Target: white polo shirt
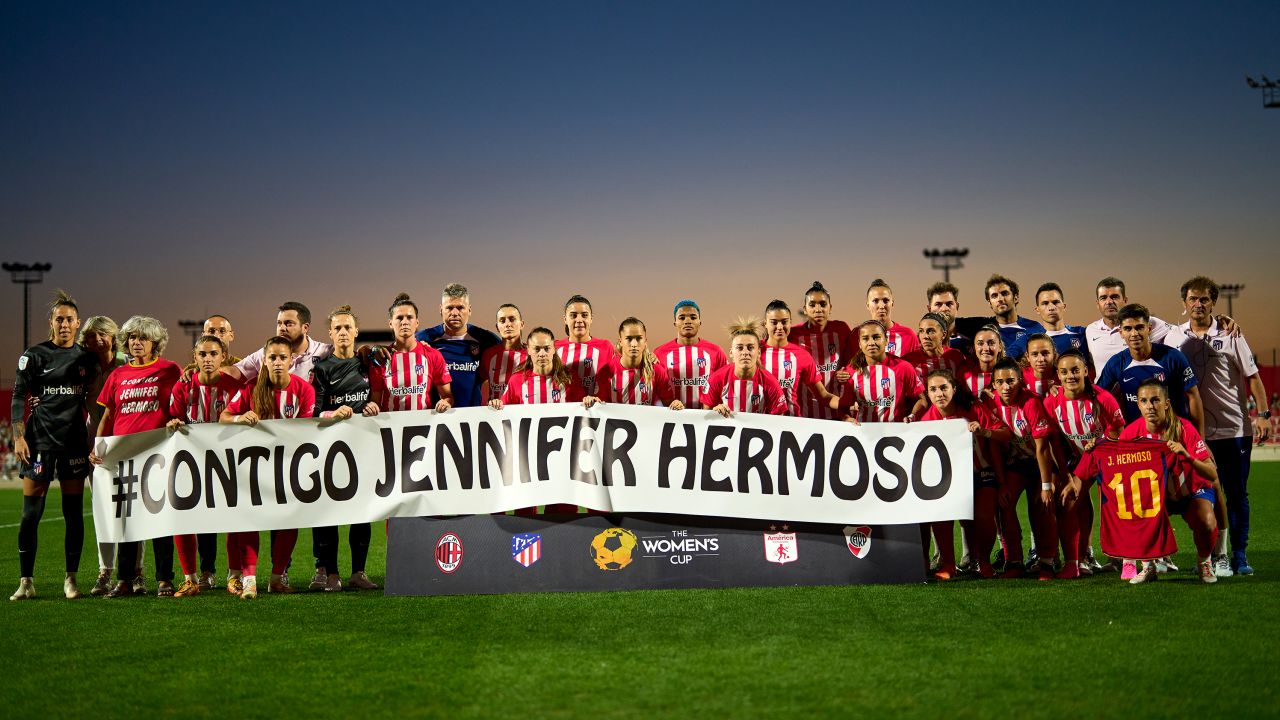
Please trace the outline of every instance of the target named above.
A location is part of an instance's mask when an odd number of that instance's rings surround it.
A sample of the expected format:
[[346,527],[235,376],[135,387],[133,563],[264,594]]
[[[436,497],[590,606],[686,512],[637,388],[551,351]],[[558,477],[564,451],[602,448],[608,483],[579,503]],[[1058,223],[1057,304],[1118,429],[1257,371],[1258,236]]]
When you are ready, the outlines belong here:
[[1165,342],[1181,350],[1188,360],[1198,380],[1205,421],[1205,439],[1209,441],[1239,438],[1252,434],[1249,418],[1245,408],[1250,394],[1248,379],[1259,372],[1250,348],[1242,335],[1233,338],[1223,331],[1215,318],[1206,332],[1199,337],[1191,330],[1189,322],[1176,327],[1169,334]]
[[[1106,325],[1102,317],[1085,327],[1086,340],[1095,371],[1100,372],[1110,358],[1119,352],[1127,350],[1127,346],[1119,330],[1119,323],[1113,328]],[[1150,319],[1151,329],[1151,342],[1169,345],[1167,336],[1172,326],[1153,315]]]
[[[329,344],[320,342],[307,337],[308,344],[304,351],[295,356],[289,373],[309,383],[312,379],[312,373],[315,363],[331,355],[333,347]],[[253,382],[259,374],[264,358],[263,348],[256,351],[239,362],[235,366],[241,373],[246,383]]]

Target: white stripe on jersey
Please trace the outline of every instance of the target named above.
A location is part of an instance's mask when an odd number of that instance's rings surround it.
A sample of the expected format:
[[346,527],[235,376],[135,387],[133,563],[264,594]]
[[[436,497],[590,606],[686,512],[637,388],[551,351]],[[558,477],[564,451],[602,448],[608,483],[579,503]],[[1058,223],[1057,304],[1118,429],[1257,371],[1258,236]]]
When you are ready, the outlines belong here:
[[500,398],[505,390],[508,382],[516,367],[524,360],[527,352],[523,349],[510,350],[502,349],[492,355],[489,362],[489,366],[484,369],[486,378],[490,385],[490,398]]
[[563,362],[570,370],[571,374],[580,379],[583,388],[587,395],[597,395],[596,375],[601,365],[600,350],[587,343],[569,342],[555,349]]
[[217,422],[221,413],[231,402],[233,393],[220,389],[217,385],[207,386],[201,384],[193,379],[189,387],[186,402],[186,416],[185,421],[189,423],[200,423]]
[[898,381],[888,364],[876,364],[855,372],[853,379],[859,399],[858,421],[863,422],[892,422],[897,405]]
[[284,419],[288,419],[297,418],[301,409],[299,396],[295,393],[285,390],[274,391],[276,399],[279,418]]
[[765,393],[753,379],[740,379],[733,376],[726,385],[722,397],[722,401],[731,411],[736,412],[764,413]]
[[[798,336],[795,343],[810,353],[814,359],[819,379],[831,394],[839,395],[841,391],[840,384],[835,380],[836,375],[845,363],[839,333],[832,331],[825,331],[818,333],[806,333]],[[833,410],[808,387],[800,388],[799,399],[801,404],[800,412],[803,417],[822,419],[838,419],[839,413]]]
[[653,384],[644,382],[643,374],[640,369],[618,367],[618,371],[613,375],[611,391],[614,402],[622,404],[641,405],[656,405],[653,390]]
[[526,376],[520,391],[522,404],[536,404],[563,403],[567,401],[568,394],[566,389],[555,386],[551,376],[530,375]]
[[796,387],[799,367],[799,363],[792,352],[785,348],[766,347],[762,348],[761,363],[765,370],[774,376],[782,387],[787,411],[787,415],[794,416],[798,415],[798,406],[796,400]]
[[1078,451],[1083,451],[1086,444],[1103,436],[1104,426],[1100,413],[1101,409],[1094,399],[1086,397],[1073,400],[1063,397],[1060,404],[1053,409],[1055,417],[1064,435]]

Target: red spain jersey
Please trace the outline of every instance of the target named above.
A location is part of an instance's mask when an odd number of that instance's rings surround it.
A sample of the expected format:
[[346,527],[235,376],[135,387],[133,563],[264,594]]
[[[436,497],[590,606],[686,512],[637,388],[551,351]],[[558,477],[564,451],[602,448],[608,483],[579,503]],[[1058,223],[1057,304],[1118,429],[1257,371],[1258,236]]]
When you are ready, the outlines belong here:
[[1047,396],[1044,400],[1045,409],[1055,420],[1060,430],[1076,454],[1081,453],[1089,442],[1101,439],[1112,431],[1118,434],[1125,426],[1121,409],[1115,399],[1106,391],[1095,387],[1092,396],[1087,395],[1074,400],[1068,399],[1064,392]]
[[[1181,425],[1181,443],[1192,457],[1201,461],[1211,461],[1211,455],[1206,443],[1194,425],[1186,418],[1176,417]],[[1120,440],[1130,440],[1147,439],[1164,442],[1160,434],[1148,431],[1144,420],[1140,418],[1125,427],[1120,433]],[[1189,463],[1185,463],[1178,476],[1180,484],[1188,484],[1183,481],[1189,481],[1192,492],[1214,486],[1213,482],[1201,476],[1192,469]]]
[[786,407],[785,415],[800,416],[797,395],[797,386],[806,387],[817,381],[816,365],[811,355],[805,350],[795,345],[790,344],[780,348],[766,345],[761,348],[761,359],[759,365],[776,379],[783,390]]
[[579,387],[571,383],[567,388],[554,383],[551,376],[539,375],[529,372],[516,372],[511,376],[501,399],[504,405],[515,404],[537,404],[579,402],[584,398]]
[[[841,395],[842,389],[835,376],[853,357],[849,352],[856,353],[857,348],[848,346],[852,339],[850,327],[842,321],[832,319],[821,331],[808,322],[792,327],[788,337],[789,341],[801,347],[813,357],[818,378],[832,394]],[[807,386],[802,386],[799,391],[799,411],[801,416],[818,419],[838,419],[841,415],[829,407]]]
[[1167,482],[1182,463],[1163,443],[1144,440],[1102,441],[1081,458],[1074,471],[1075,477],[1094,480],[1100,490],[1100,536],[1102,551],[1111,556],[1130,559],[1153,559],[1177,553],[1177,545],[1167,512]]
[[703,408],[713,408],[723,403],[733,412],[745,412],[761,414],[786,415],[787,406],[783,389],[775,377],[758,365],[755,373],[750,379],[742,379],[735,376],[735,366],[729,365],[713,373],[708,382],[708,389],[700,396]]
[[108,409],[111,415],[106,435],[125,435],[163,427],[169,420],[170,397],[174,385],[182,374],[181,368],[171,361],[159,358],[143,366],[123,365],[113,370],[107,378],[97,399],[98,403]]
[[590,395],[599,397],[596,376],[600,369],[617,355],[613,343],[596,337],[585,343],[573,342],[566,338],[555,341],[555,348],[562,361],[569,370],[574,384],[584,397]]
[[[307,381],[295,375],[290,375],[288,385],[283,389],[272,388],[274,411],[273,417],[262,417],[261,419],[281,419],[310,418],[315,416],[315,394],[313,386]],[[244,385],[233,399],[228,410],[234,415],[242,415],[252,410],[252,398],[254,385]]]
[[1046,378],[1042,380],[1037,378],[1033,369],[1029,367],[1023,368],[1022,379],[1024,387],[1033,394],[1041,398],[1049,396],[1050,392],[1053,387],[1060,386],[1060,382],[1058,378],[1055,370]]
[[963,353],[956,349],[947,347],[941,356],[935,357],[926,355],[923,350],[911,353],[901,358],[913,366],[919,378],[923,381],[931,371],[941,368],[949,370],[960,380],[963,375],[962,369],[967,362]]
[[487,399],[497,399],[502,397],[510,377],[514,374],[515,370],[527,357],[527,352],[526,348],[506,349],[501,344],[487,349],[481,356],[480,377],[489,383],[489,387]]
[[[976,404],[962,414],[949,418],[945,418],[932,403],[921,418],[920,422],[948,419],[962,419],[968,422],[977,422],[980,429],[999,430],[1003,428],[1002,423],[983,404]],[[993,463],[983,452],[975,437],[973,459],[975,469],[981,469],[991,467]]]
[[[888,329],[885,352],[900,357],[916,352],[922,349],[915,331],[894,321]],[[858,339],[851,337],[851,343],[856,345]],[[852,352],[857,348],[850,346],[851,358]]]
[[667,405],[675,400],[675,395],[666,370],[661,362],[655,363],[651,381],[645,382],[642,369],[623,367],[621,358],[616,357],[601,369],[597,377],[601,393],[600,398],[607,402],[635,405]]
[[1046,411],[1040,398],[1030,392],[1024,387],[1019,389],[1019,394],[1012,403],[1006,404],[997,393],[993,403],[997,416],[1013,433],[1012,452],[1008,459],[1013,460],[1023,460],[1035,457],[1035,440],[1050,437],[1056,430],[1053,421]]
[[430,397],[432,389],[452,382],[446,363],[440,352],[425,342],[418,341],[412,349],[403,351],[389,350],[390,356],[385,364],[371,368],[369,380],[372,395],[382,411],[420,410],[433,408],[435,404]]
[[845,369],[853,376],[842,394],[840,404],[842,408],[850,408],[856,402],[859,406],[855,416],[859,422],[894,422],[901,421],[924,392],[924,387],[913,366],[900,358],[888,355],[883,363],[860,369],[851,364]]
[[681,345],[678,339],[674,339],[659,347],[655,352],[661,364],[665,367],[676,396],[688,408],[701,408],[700,397],[707,385],[707,381],[711,374],[728,364],[727,356],[721,348],[713,343],[700,339],[696,345]]
[[218,422],[220,414],[230,406],[232,400],[242,387],[242,383],[228,375],[219,372],[214,383],[207,385],[201,383],[198,374],[193,374],[189,380],[178,382],[173,388],[170,404],[170,416],[190,424]]

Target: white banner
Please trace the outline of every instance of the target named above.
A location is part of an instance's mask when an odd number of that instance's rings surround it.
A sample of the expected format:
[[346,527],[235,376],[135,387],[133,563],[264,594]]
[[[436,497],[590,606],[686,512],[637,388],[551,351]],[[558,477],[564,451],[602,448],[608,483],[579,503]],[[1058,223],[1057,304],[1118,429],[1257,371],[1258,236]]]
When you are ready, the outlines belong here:
[[587,411],[579,405],[510,406],[498,412],[486,407],[454,410],[442,415],[429,411],[385,413],[371,419],[266,421],[253,426],[205,424],[99,440],[98,454],[106,458],[92,478],[95,527],[99,541],[130,541],[166,535],[339,525],[394,517],[483,514],[560,502],[622,514],[646,512],[850,524],[897,524],[973,518],[972,439],[963,421],[861,424],[744,414],[727,419],[708,411],[600,404]]

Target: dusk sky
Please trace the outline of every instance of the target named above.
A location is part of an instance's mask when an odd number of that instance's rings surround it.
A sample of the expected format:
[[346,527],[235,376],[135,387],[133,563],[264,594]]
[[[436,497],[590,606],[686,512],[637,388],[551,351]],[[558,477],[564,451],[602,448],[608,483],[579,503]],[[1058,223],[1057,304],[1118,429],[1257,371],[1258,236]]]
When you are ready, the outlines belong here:
[[[614,339],[618,320],[632,314],[648,321],[652,346],[671,337],[671,306],[683,296],[698,299],[714,341],[734,315],[757,313],[775,296],[796,304],[815,278],[833,290],[836,318],[862,320],[867,283],[883,276],[897,291],[896,320],[915,326],[926,285],[941,277],[920,254],[924,247],[968,246],[968,265],[955,274],[964,314],[986,314],[982,281],[997,270],[1021,282],[1026,316],[1037,284],[1054,279],[1066,288],[1070,323],[1095,320],[1094,283],[1112,273],[1129,282],[1129,297],[1180,323],[1177,287],[1194,273],[1247,285],[1234,310],[1261,362],[1269,364],[1280,339],[1274,284],[1280,264],[1280,110],[1266,110],[1244,75],[1280,77],[1280,3],[1008,3],[700,2],[248,4],[8,2],[0,10],[0,259],[55,266],[33,297],[33,342],[45,339],[45,309],[56,286],[71,291],[85,314],[154,315],[170,326],[173,360],[186,355],[177,320],[224,312],[237,327],[237,354],[248,354],[274,331],[274,307],[287,298],[307,303],[319,319],[341,302],[353,304],[366,327],[385,327],[386,306],[403,289],[419,300],[431,325],[442,285],[457,280],[472,288],[477,323],[488,325],[498,302],[518,302],[530,323],[556,327],[565,297],[582,292],[596,305],[596,336]],[[21,287],[4,284],[0,355],[14,360],[21,351]],[[0,383],[11,385],[14,364],[4,360]],[[312,335],[328,340],[322,319]]]

